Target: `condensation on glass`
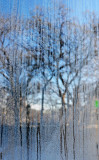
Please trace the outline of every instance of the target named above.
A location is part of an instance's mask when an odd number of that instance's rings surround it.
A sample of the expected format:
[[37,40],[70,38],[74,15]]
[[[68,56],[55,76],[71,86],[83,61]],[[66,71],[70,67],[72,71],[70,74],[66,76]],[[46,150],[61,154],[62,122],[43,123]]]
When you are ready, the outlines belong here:
[[99,20],[97,8],[98,4],[98,0],[95,0],[95,4],[91,1],[86,2],[73,0],[73,2],[56,0],[52,1],[53,0],[47,1],[45,0],[36,2],[31,0],[27,1],[17,0],[7,0],[5,1],[1,0],[0,3],[0,160],[90,160],[99,160],[99,125],[98,127],[99,119]]

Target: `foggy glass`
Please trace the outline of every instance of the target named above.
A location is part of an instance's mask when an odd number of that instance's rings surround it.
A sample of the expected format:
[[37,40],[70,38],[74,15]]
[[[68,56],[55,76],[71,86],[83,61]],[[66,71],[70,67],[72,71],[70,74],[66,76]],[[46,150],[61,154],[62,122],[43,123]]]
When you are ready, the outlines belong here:
[[[87,3],[86,1],[82,7],[83,0],[78,3],[74,0],[73,3],[57,0],[51,1],[44,0],[36,2],[37,1],[9,0],[4,1],[0,0],[0,160],[90,160],[99,160],[99,130],[98,126],[99,120],[99,19],[97,9],[98,0],[95,0],[95,5],[96,9],[92,7],[93,3],[89,4],[87,12]],[[77,11],[76,5],[79,6],[79,10]],[[85,13],[81,15],[82,11]]]

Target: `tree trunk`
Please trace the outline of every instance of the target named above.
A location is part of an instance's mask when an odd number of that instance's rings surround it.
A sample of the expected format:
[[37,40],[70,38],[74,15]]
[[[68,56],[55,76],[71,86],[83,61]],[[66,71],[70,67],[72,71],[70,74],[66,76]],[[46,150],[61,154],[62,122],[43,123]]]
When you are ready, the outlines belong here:
[[22,147],[22,98],[21,85],[20,87],[20,143]]
[[41,113],[41,125],[43,120],[43,116],[44,104],[44,86],[42,89],[42,100]]
[[30,133],[30,105],[27,105],[26,110],[26,134],[27,148],[27,160],[29,160],[29,151],[30,143],[30,139],[29,141],[30,137],[29,135]]
[[65,93],[61,95],[63,96],[61,97],[62,99],[62,107],[60,111],[61,111],[60,114],[60,144],[61,154],[63,154],[63,148],[64,150],[64,151],[66,159],[68,159],[68,155],[67,144],[67,122],[66,115],[65,100]]

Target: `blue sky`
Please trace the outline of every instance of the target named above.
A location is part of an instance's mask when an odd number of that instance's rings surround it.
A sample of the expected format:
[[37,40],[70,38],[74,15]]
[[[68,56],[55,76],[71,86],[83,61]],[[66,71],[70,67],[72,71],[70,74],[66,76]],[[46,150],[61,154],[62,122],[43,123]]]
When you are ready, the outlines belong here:
[[0,12],[2,13],[6,13],[4,14],[8,13],[8,14],[13,12],[17,12],[21,15],[23,15],[28,16],[30,11],[31,10],[32,10],[36,7],[34,6],[40,5],[40,7],[43,3],[43,0],[36,0],[38,1],[34,0],[0,0]]
[[[37,5],[41,5],[40,6],[44,5],[45,6],[50,5],[50,2],[51,0],[0,0],[0,9],[1,13],[5,13],[6,14],[14,12],[16,9],[16,12],[20,13],[20,15],[24,15],[29,16],[29,11],[34,9],[33,8]],[[95,13],[99,15],[99,0],[52,0],[53,2],[55,1],[55,3],[59,3],[59,1],[61,1],[65,4],[66,4],[67,7],[72,9],[73,13],[73,15],[81,19],[82,13],[86,11],[87,10],[97,12]],[[13,7],[16,6],[15,8]]]
[[73,14],[74,16],[79,18],[79,19],[83,20],[84,13],[87,11],[94,12],[98,15],[99,15],[99,0],[68,0],[67,5],[70,6],[71,10],[72,8]]

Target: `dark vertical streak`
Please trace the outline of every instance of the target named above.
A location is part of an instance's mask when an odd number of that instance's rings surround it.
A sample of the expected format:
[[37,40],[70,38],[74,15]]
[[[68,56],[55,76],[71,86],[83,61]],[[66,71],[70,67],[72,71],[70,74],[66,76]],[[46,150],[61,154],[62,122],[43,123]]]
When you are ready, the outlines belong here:
[[97,124],[96,133],[96,149],[98,158],[99,160],[99,154],[98,147],[99,149],[98,140],[98,110],[96,108],[96,126]]
[[22,148],[22,98],[21,85],[20,87],[20,142]]
[[20,142],[22,148],[22,130],[21,121],[20,123]]
[[3,131],[3,123],[1,126],[1,145],[2,147],[2,143]]
[[30,141],[30,135],[29,137],[30,133],[30,105],[27,105],[26,110],[26,134],[27,148],[27,160],[29,160],[29,155]]
[[1,129],[1,148],[2,146],[3,136],[4,124],[3,125],[4,121],[4,110],[3,108],[2,116]]
[[[40,123],[37,123],[37,135],[36,133],[37,141],[37,160],[41,159],[41,138],[40,127]],[[40,154],[40,159],[39,157]]]
[[2,151],[0,154],[0,160],[2,160]]

